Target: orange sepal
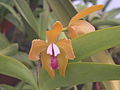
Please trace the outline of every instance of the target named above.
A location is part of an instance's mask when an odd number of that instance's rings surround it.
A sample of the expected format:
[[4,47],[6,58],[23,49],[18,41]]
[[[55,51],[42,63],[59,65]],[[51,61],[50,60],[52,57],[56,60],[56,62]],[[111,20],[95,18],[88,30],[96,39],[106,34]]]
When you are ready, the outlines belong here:
[[40,53],[46,49],[48,45],[45,41],[38,39],[36,39],[32,41],[32,44],[29,54],[28,58],[29,56],[29,59],[34,60],[39,60],[39,57]]
[[63,49],[63,50],[65,53],[65,55],[64,56],[69,59],[74,59],[75,57],[72,46],[71,40],[67,39],[62,39],[60,40],[56,43],[57,45],[58,46]]
[[56,21],[52,28],[53,29],[46,32],[47,38],[50,44],[51,43],[52,43],[56,41],[58,36],[60,33],[61,31],[62,33],[63,27],[63,26],[61,22],[60,21]]
[[46,51],[43,51],[41,54],[41,59],[43,67],[44,69],[45,67],[45,69],[48,73],[52,79],[54,79],[55,73],[53,69],[51,67],[51,56],[46,53]]
[[92,32],[96,31],[95,30],[94,26],[87,22],[88,21],[81,20],[79,20],[77,21],[68,27],[68,35],[73,39],[79,37],[81,35],[86,34]]
[[97,11],[103,8],[105,6],[103,5],[94,5],[92,6],[87,8],[82,10],[83,11],[78,12],[75,16],[73,16],[69,23],[69,26],[74,23],[78,20],[93,12]]
[[64,50],[63,52],[61,49],[61,54],[60,54],[57,56],[58,60],[59,68],[60,76],[61,74],[64,78],[66,70],[68,62],[68,60],[65,56]]

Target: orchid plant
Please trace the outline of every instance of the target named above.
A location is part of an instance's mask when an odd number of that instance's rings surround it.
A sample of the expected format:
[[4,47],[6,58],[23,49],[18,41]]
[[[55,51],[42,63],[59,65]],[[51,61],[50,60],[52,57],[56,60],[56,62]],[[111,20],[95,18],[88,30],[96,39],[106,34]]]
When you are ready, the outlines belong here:
[[[31,47],[28,54],[21,54],[21,57],[19,51],[17,51],[19,45],[15,44],[9,45],[10,43],[6,40],[5,36],[0,34],[1,40],[2,44],[4,40],[8,42],[3,46],[9,46],[3,50],[0,47],[0,74],[2,74],[17,78],[17,79],[21,80],[15,87],[4,85],[0,85],[0,87],[4,88],[7,90],[52,90],[56,89],[65,90],[69,90],[72,86],[75,90],[77,89],[76,85],[80,84],[84,84],[83,90],[89,90],[84,88],[87,84],[93,82],[97,82],[96,89],[99,90],[100,85],[98,82],[109,80],[120,80],[120,65],[111,65],[107,63],[105,64],[95,63],[89,62],[98,59],[108,59],[112,60],[109,54],[106,54],[107,51],[103,53],[97,54],[99,52],[111,48],[120,44],[119,40],[120,36],[120,26],[113,27],[99,30],[96,31],[96,27],[94,26],[92,21],[87,20],[82,18],[88,15],[104,8],[104,5],[94,5],[90,7],[84,9],[73,15],[68,11],[70,10],[76,12],[75,7],[74,9],[69,0],[65,1],[65,5],[67,5],[71,7],[64,11],[63,15],[59,15],[59,11],[61,12],[61,7],[66,9],[63,4],[64,0],[45,0],[44,3],[45,6],[44,9],[47,10],[40,15],[48,18],[48,11],[50,9],[54,11],[59,10],[56,14],[60,17],[68,18],[69,13],[71,17],[67,21],[66,25],[64,25],[66,19],[61,20],[58,18],[52,26],[51,23],[44,28],[41,29],[41,26],[44,25],[41,21],[47,20],[48,23],[50,21],[47,19],[39,18],[39,16],[35,17],[33,13],[29,7],[27,2],[24,0],[13,0],[14,4],[17,10],[17,12],[12,8],[4,3],[0,3],[3,6],[9,10],[14,15],[20,24],[22,26],[17,28],[25,30],[27,26],[32,30],[31,32],[27,30],[26,31],[30,36],[35,35],[34,39],[32,39]],[[19,52],[19,56],[23,61],[19,61],[19,59],[14,56],[9,56],[12,54],[12,50],[14,53]],[[26,63],[24,60],[23,56],[26,55]],[[110,84],[115,85],[113,82],[109,82]],[[103,82],[106,88],[107,84]],[[25,21],[26,25],[23,24],[23,21]],[[88,62],[81,62],[85,60]],[[114,89],[107,89],[110,90],[116,90]],[[23,32],[23,30],[20,31]],[[120,89],[115,89],[118,90]]]
[[[51,78],[54,78],[55,74],[54,75],[54,70],[59,69],[62,76],[65,76],[65,73],[68,62],[68,59],[73,59],[73,61],[75,57],[71,42],[71,40],[65,38],[60,40],[57,39],[59,35],[62,31],[63,30],[63,26],[60,21],[58,21],[53,25],[52,30],[47,31],[46,34],[48,42],[47,44],[45,41],[38,39],[36,39],[32,41],[32,46],[29,55],[29,59],[34,60],[41,60],[43,66],[49,74]],[[94,25],[93,27],[90,23],[82,20],[78,20],[85,16],[95,11],[102,9],[105,6],[103,5],[96,5],[94,6],[93,6],[83,10],[75,15],[70,21],[68,27],[68,33],[71,38],[73,38],[80,37],[78,36],[84,34],[89,33],[95,31]]]

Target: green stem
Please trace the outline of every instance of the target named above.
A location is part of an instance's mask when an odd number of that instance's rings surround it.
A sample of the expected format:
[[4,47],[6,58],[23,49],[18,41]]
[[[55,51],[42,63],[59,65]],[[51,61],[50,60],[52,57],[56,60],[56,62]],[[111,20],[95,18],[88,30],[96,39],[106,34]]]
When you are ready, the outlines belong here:
[[41,55],[39,56],[40,58],[36,63],[36,75],[38,88],[39,88],[40,83],[39,79],[40,81],[40,76],[39,78],[40,74],[41,62]]
[[92,90],[92,83],[86,83],[82,89],[83,90]]
[[66,31],[68,27],[64,27],[63,30],[64,31]]

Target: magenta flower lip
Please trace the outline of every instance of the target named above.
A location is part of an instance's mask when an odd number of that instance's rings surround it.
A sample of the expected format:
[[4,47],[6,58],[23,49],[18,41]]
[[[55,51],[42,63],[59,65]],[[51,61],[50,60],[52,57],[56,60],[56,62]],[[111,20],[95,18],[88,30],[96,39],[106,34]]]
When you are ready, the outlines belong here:
[[59,69],[58,63],[57,56],[53,56],[52,54],[51,59],[51,65],[52,69]]

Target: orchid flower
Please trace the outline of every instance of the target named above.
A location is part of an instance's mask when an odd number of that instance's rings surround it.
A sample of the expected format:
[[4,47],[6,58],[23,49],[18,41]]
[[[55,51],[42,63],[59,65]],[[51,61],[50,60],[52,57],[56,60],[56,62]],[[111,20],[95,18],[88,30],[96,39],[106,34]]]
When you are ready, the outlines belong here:
[[32,45],[29,53],[29,59],[34,60],[41,60],[43,68],[47,71],[52,79],[54,78],[55,74],[55,70],[58,70],[59,69],[61,75],[64,76],[65,76],[65,73],[68,62],[68,59],[74,59],[75,57],[72,47],[71,42],[72,41],[68,39],[64,39],[58,40],[57,39],[59,35],[62,31],[63,30],[63,26],[62,26],[61,22],[58,21],[53,25],[52,30],[47,31],[46,34],[48,41],[48,43],[45,42],[45,41],[38,39],[36,39],[32,41]]
[[84,9],[76,14],[77,15],[73,16],[69,23],[68,28],[68,35],[73,39],[80,36],[80,35],[85,34],[90,32],[94,32],[95,30],[94,26],[93,26],[89,23],[88,22],[83,20],[78,20],[80,19],[91,13],[101,9],[105,6],[103,5],[96,5],[92,6],[88,8]]

